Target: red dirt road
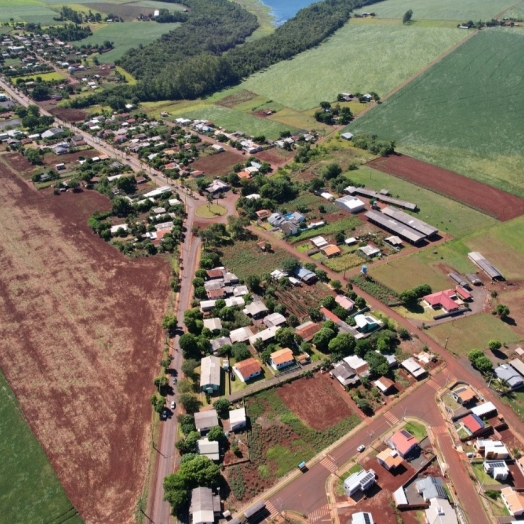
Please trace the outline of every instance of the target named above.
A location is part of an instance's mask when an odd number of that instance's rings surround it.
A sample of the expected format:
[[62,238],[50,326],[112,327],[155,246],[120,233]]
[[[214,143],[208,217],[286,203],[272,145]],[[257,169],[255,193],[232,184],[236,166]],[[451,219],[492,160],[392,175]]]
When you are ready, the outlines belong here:
[[102,211],[108,208],[108,199],[95,192],[55,195],[38,193],[0,163],[0,221],[0,365],[17,397],[27,420],[50,460],[72,503],[87,523],[131,523],[136,502],[145,482],[151,435],[150,429],[152,380],[158,368],[158,357],[163,338],[159,320],[165,311],[170,270],[166,261],[159,257],[130,260],[93,234],[87,227],[87,219],[95,209]]
[[493,216],[502,221],[510,220],[524,214],[524,199],[461,175],[405,155],[396,154],[388,157],[380,157],[366,164],[373,168],[398,177],[446,196]]

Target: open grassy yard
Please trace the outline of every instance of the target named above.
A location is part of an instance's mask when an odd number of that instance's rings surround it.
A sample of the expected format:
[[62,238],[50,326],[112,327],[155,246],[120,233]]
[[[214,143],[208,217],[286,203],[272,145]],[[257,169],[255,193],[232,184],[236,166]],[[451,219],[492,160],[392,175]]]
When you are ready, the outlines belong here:
[[372,11],[376,13],[377,17],[384,18],[402,18],[405,12],[409,9],[413,9],[413,19],[455,20],[464,22],[470,20],[489,20],[504,10],[516,4],[515,0],[498,0],[494,2],[491,0],[443,0],[436,2],[432,0],[387,0],[355,11],[358,12],[367,12]]
[[422,220],[438,228],[442,233],[446,233],[458,238],[498,223],[494,218],[427,189],[423,188],[391,175],[362,165],[358,170],[349,172],[346,176],[352,181],[378,191],[384,188],[388,189],[390,193],[404,200],[416,203],[420,211],[414,215]]
[[520,112],[524,102],[524,91],[519,88],[524,69],[521,58],[524,51],[524,32],[499,28],[482,31],[382,104],[372,110],[349,126],[350,131],[374,133],[383,138],[395,140],[399,151],[518,195],[524,197],[524,184],[519,168],[524,159],[524,129]]
[[100,63],[111,63],[125,54],[128,50],[141,44],[146,45],[156,40],[166,33],[181,25],[177,23],[163,23],[125,22],[127,23],[108,24],[95,31],[91,36],[74,43],[79,46],[86,44],[101,44],[107,40],[114,42],[114,49],[97,57]]
[[206,119],[210,120],[216,125],[225,128],[228,132],[242,131],[250,135],[256,136],[263,135],[271,139],[276,139],[280,137],[280,132],[287,131],[295,132],[298,129],[265,118],[261,118],[230,109],[226,107],[216,106],[210,106],[204,108],[182,113],[186,118],[197,119]]
[[50,72],[38,74],[29,75],[18,77],[11,77],[11,81],[14,85],[18,79],[22,79],[26,81],[34,81],[38,76],[44,81],[64,80],[66,77],[55,71]]
[[506,343],[515,343],[519,341],[519,336],[513,332],[509,326],[496,317],[486,313],[482,313],[443,323],[432,327],[427,331],[429,335],[437,341],[440,345],[445,346],[447,341],[447,349],[455,353],[463,356],[467,356],[468,352],[473,349],[485,349],[489,341],[494,339]]
[[82,522],[68,498],[40,445],[32,433],[26,422],[16,399],[2,373],[0,372],[0,447],[2,458],[2,475],[0,475],[0,512],[2,522],[53,522],[59,517],[64,520],[69,517],[68,523],[78,524]]
[[418,71],[465,37],[465,34],[456,29],[442,28],[421,28],[401,26],[361,26],[347,24],[319,46],[303,53],[290,60],[284,61],[250,77],[241,85],[246,89],[265,96],[295,110],[303,110],[315,107],[323,100],[334,101],[339,92],[362,92],[375,91],[382,96],[401,84]]

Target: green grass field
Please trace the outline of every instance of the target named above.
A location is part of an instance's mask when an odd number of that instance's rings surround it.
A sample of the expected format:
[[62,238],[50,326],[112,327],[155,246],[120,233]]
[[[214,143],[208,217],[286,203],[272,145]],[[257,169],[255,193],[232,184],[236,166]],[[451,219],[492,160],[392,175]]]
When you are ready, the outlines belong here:
[[399,151],[524,197],[524,183],[520,168],[524,159],[524,128],[522,124],[522,109],[524,105],[524,92],[520,87],[524,66],[521,58],[524,52],[524,32],[499,28],[482,31],[382,104],[348,126],[351,131],[375,133],[384,138],[395,140]]
[[355,11],[358,12],[375,12],[378,17],[383,18],[402,18],[405,12],[410,9],[413,10],[413,19],[428,19],[465,21],[472,20],[476,21],[481,20],[488,20],[494,17],[501,12],[515,4],[517,0],[498,0],[495,2],[492,0],[442,0],[438,1],[430,0],[387,0]]
[[438,228],[442,233],[446,233],[456,237],[461,237],[487,227],[498,224],[496,219],[424,188],[409,183],[401,179],[362,165],[358,170],[349,172],[346,176],[354,182],[378,191],[384,188],[388,189],[391,194],[408,201],[416,203],[420,210],[415,216]]
[[300,54],[293,59],[281,62],[260,73],[253,75],[242,84],[243,88],[262,95],[297,110],[303,110],[315,107],[323,100],[334,101],[338,93],[347,91],[360,92],[376,91],[382,96],[401,84],[426,65],[464,38],[465,34],[456,29],[444,28],[421,28],[402,26],[362,26],[347,24],[326,41],[317,47]]
[[26,81],[34,80],[39,76],[43,81],[64,80],[65,77],[56,71],[52,71],[52,72],[36,74],[19,77],[11,77],[11,81],[14,85],[18,79],[22,79]]
[[242,131],[249,135],[263,135],[271,139],[275,139],[280,136],[280,132],[285,131],[295,132],[297,129],[271,120],[250,115],[224,107],[216,106],[210,106],[208,107],[183,113],[185,117],[193,119],[206,119],[210,120],[216,125],[222,127],[231,132]]
[[509,326],[496,317],[486,313],[466,317],[461,319],[459,318],[450,322],[446,322],[430,328],[427,333],[441,345],[445,347],[447,339],[447,349],[462,356],[466,356],[469,351],[473,349],[486,349],[489,341],[494,339],[504,343],[515,343],[519,341],[519,336],[513,332]]
[[504,13],[503,18],[512,18],[522,20],[524,19],[524,4],[521,3]]
[[53,17],[57,16],[57,12],[52,10],[40,2],[27,0],[13,0],[5,2],[0,2],[0,22],[8,22],[12,19],[16,22],[39,23],[43,25],[48,25],[57,24],[58,22],[54,21]]
[[134,22],[125,22],[127,23],[111,24],[105,25],[96,31],[89,37],[74,43],[79,46],[86,44],[101,44],[105,41],[108,40],[114,43],[115,48],[108,52],[98,56],[100,63],[111,63],[121,57],[125,52],[134,47],[138,47],[139,44],[146,45],[156,40],[166,33],[178,27],[181,24],[167,24]]
[[39,443],[34,436],[24,419],[15,397],[2,373],[0,371],[0,454],[2,458],[2,473],[0,477],[0,521],[7,523],[66,522],[70,524],[81,524],[82,520],[78,517]]

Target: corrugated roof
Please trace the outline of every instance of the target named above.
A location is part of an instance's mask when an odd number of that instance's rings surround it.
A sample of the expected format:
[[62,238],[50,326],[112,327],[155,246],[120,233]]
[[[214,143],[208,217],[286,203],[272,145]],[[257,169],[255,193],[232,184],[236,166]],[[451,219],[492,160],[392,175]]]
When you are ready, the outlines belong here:
[[396,220],[428,236],[438,233],[438,229],[426,223],[419,219],[400,210],[388,206],[382,209],[382,213],[387,215]]
[[204,387],[208,385],[215,385],[220,386],[220,379],[221,369],[220,364],[221,362],[219,357],[213,356],[209,356],[201,359],[201,365],[200,386]]
[[371,210],[365,213],[365,215],[370,221],[374,222],[401,237],[413,243],[417,243],[425,239],[425,235],[401,223],[397,222],[391,218],[375,210]]

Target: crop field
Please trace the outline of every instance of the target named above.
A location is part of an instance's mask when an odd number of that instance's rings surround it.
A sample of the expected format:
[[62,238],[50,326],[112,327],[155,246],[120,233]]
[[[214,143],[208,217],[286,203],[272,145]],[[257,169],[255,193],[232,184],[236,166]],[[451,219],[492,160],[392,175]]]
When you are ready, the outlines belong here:
[[280,137],[280,132],[287,131],[295,132],[297,129],[271,120],[250,115],[224,107],[218,106],[209,106],[209,107],[193,111],[182,113],[186,118],[197,119],[206,119],[212,121],[216,126],[224,127],[226,131],[233,132],[241,130],[247,134],[255,136],[263,135],[271,139],[276,139]]
[[53,17],[57,16],[57,12],[52,10],[44,5],[40,2],[28,0],[13,0],[9,1],[4,1],[0,2],[0,22],[9,22],[11,18],[16,22],[39,23],[43,25],[48,25],[57,24],[58,22],[54,21]]
[[242,84],[243,88],[267,97],[293,109],[304,110],[316,107],[323,100],[334,101],[339,92],[363,92],[374,91],[383,96],[407,80],[414,74],[464,38],[465,34],[456,29],[442,28],[421,28],[401,26],[361,26],[347,24],[319,46],[273,66],[263,72],[253,75]]
[[503,18],[512,18],[520,20],[524,20],[524,4],[520,3],[517,5],[504,13]]
[[486,349],[487,345],[490,340],[498,340],[503,343],[515,343],[519,341],[519,336],[506,324],[496,317],[486,313],[473,315],[452,321],[439,324],[428,329],[427,333],[442,346],[445,346],[447,341],[447,349],[462,356],[466,356],[469,351],[473,349]]
[[40,445],[32,433],[24,418],[17,401],[2,373],[0,371],[0,447],[2,455],[2,474],[0,478],[0,510],[3,522],[54,522],[58,517],[69,518],[68,523],[78,524],[82,522],[68,498]]
[[352,182],[364,185],[369,188],[379,191],[384,188],[388,189],[392,195],[407,201],[416,203],[420,211],[415,215],[420,219],[438,228],[441,233],[448,234],[458,238],[487,227],[497,224],[497,220],[492,217],[439,194],[396,177],[366,166],[361,166],[358,170],[352,171],[346,175]]
[[165,24],[157,23],[135,22],[129,22],[125,23],[118,23],[108,24],[95,31],[93,35],[74,43],[79,46],[86,44],[103,44],[104,41],[108,40],[114,43],[115,48],[107,53],[104,53],[98,57],[100,63],[111,63],[121,57],[128,50],[141,44],[146,45],[156,40],[166,33],[181,25],[176,23],[169,23]]
[[396,141],[398,151],[485,183],[519,196],[524,196],[524,184],[519,167],[524,160],[524,129],[522,125],[522,108],[524,104],[524,92],[520,87],[524,66],[521,59],[524,52],[524,32],[500,28],[483,30],[382,104],[361,117],[348,127],[351,131],[374,133],[384,138]]
[[[97,192],[66,193],[57,197],[50,192],[36,192],[0,162],[0,181],[4,190],[0,196],[1,244],[0,307],[3,313],[0,328],[0,365],[19,402],[25,416],[74,506],[86,522],[134,522],[133,511],[145,481],[151,438],[151,407],[148,400],[154,375],[157,370],[163,335],[159,320],[165,312],[170,266],[160,257],[132,261],[95,236],[87,226],[87,219],[96,209],[103,211],[109,208],[109,201]],[[32,477],[23,489],[31,499],[30,482],[35,481],[35,494],[41,493],[44,472],[37,471],[38,464],[45,465],[36,455],[32,470],[28,470],[25,454],[30,452],[26,444],[17,461],[15,473]],[[57,522],[55,514],[40,514],[33,518],[11,518],[5,522]],[[59,504],[59,493],[47,471],[49,495],[43,493],[39,504],[50,503],[53,490]],[[129,314],[130,308],[140,315]],[[6,495],[2,488],[0,500]]]
[[451,20],[464,22],[470,20],[489,20],[511,6],[515,5],[515,0],[498,0],[495,2],[492,0],[443,0],[436,2],[432,0],[387,0],[355,11],[358,12],[367,12],[371,11],[375,12],[377,17],[384,18],[402,18],[405,12],[411,8],[413,11],[413,20],[422,19]]

